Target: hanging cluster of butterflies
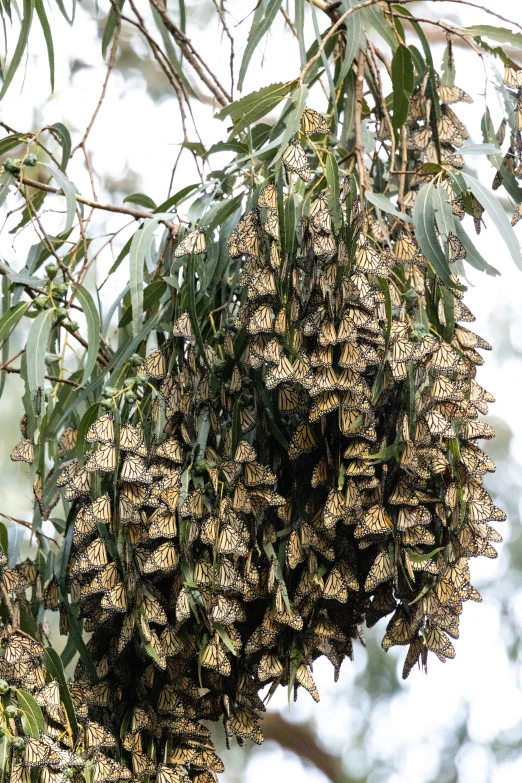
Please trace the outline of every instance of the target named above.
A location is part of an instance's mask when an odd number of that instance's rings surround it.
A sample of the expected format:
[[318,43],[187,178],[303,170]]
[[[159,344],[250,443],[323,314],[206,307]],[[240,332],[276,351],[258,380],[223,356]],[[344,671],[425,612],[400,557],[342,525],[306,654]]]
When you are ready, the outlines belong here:
[[[59,612],[61,633],[68,634],[71,619],[92,634],[68,687],[80,729],[70,743],[59,691],[40,666],[41,648],[0,659],[0,676],[35,693],[47,715],[49,739],[31,740],[28,765],[39,766],[52,783],[74,749],[92,768],[93,783],[154,777],[159,783],[212,783],[223,767],[204,721],[223,721],[226,740],[262,742],[261,721],[266,701],[279,685],[320,698],[313,677],[313,661],[325,655],[337,674],[363,629],[389,616],[382,646],[408,645],[403,677],[417,664],[426,668],[429,651],[443,661],[454,656],[463,602],[481,598],[470,582],[469,558],[497,556],[492,543],[502,540],[490,523],[505,519],[483,487],[483,477],[495,468],[476,443],[494,433],[479,417],[493,399],[475,379],[488,343],[467,327],[475,319],[465,304],[457,275],[443,283],[422,254],[410,224],[395,217],[379,221],[357,194],[354,177],[347,176],[339,198],[313,178],[306,138],[329,131],[325,117],[307,108],[299,135],[282,151],[280,176],[257,187],[252,209],[242,216],[228,243],[229,254],[240,270],[230,316],[209,344],[202,344],[200,325],[178,310],[169,338],[147,356],[139,370],[150,381],[141,406],[102,412],[83,435],[88,447],[83,459],[70,459],[78,441],[75,427],[66,428],[58,445],[63,464],[56,485],[70,510],[61,567],[45,586],[44,608]],[[468,135],[449,105],[470,98],[458,88],[439,86],[442,114],[435,144],[429,104],[422,85],[411,100],[408,134],[414,162],[406,202],[410,208],[438,143],[448,167],[461,165],[456,149]],[[37,579],[28,562],[1,572],[6,593],[21,599]],[[206,235],[198,229],[181,241],[174,256],[206,253]],[[35,449],[24,426],[11,458],[33,463]],[[444,238],[451,263],[466,257],[463,243],[453,233]],[[445,177],[439,177],[455,216],[464,217],[463,197],[454,195]],[[38,473],[34,491],[44,519],[57,499],[45,503]],[[483,208],[472,202],[478,231]],[[28,647],[15,633],[15,646]]]
[[[518,180],[522,179],[522,140],[521,136],[522,126],[522,70],[512,64],[504,68],[504,83],[508,97],[511,102],[513,111],[508,120],[503,119],[496,133],[496,137],[499,147],[503,146],[506,139],[506,132],[509,124],[509,133],[508,137],[509,145],[507,151],[502,158],[502,163],[493,180],[492,189],[497,190],[510,177]],[[522,218],[522,210],[520,204],[512,217],[512,225],[515,226]]]

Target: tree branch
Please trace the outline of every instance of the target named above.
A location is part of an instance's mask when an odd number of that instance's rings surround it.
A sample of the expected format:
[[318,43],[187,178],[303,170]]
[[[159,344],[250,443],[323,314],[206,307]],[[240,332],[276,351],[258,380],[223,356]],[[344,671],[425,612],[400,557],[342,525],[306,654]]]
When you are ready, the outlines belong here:
[[[154,213],[147,211],[141,210],[94,201],[77,194],[76,200],[90,207],[120,214],[130,215],[138,220],[154,217]],[[33,188],[56,194],[62,194],[61,189],[20,175],[18,179],[19,182]],[[161,221],[169,228],[177,231],[178,226],[168,221]]]

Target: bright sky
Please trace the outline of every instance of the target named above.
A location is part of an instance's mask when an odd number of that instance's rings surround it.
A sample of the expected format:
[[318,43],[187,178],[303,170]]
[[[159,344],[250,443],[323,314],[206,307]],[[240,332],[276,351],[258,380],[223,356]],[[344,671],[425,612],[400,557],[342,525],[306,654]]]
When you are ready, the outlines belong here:
[[[369,783],[429,783],[435,774],[444,736],[443,728],[453,725],[469,710],[472,743],[459,753],[459,783],[511,783],[522,778],[522,755],[491,769],[483,746],[501,731],[512,732],[522,721],[522,704],[518,671],[508,665],[496,601],[490,593],[482,604],[468,603],[464,611],[456,659],[443,665],[432,658],[428,678],[414,671],[398,697],[379,706],[373,715],[368,758],[393,760],[388,778],[369,776]],[[170,97],[154,102],[148,94],[138,68],[126,82],[117,69],[110,79],[106,101],[89,139],[94,168],[115,183],[138,171],[136,190],[147,194],[159,203],[165,198],[171,167],[182,139],[177,102]],[[79,9],[81,21],[70,29],[56,10],[53,23],[57,66],[55,95],[47,100],[49,86],[45,51],[41,40],[32,37],[26,82],[13,84],[2,104],[2,118],[19,131],[62,120],[71,129],[74,143],[89,120],[98,99],[105,72],[101,59],[96,23]],[[499,278],[487,278],[468,268],[471,287],[465,300],[477,317],[476,330],[493,344],[504,332],[517,347],[522,344],[521,271],[516,269],[494,227],[482,232],[478,249],[503,275]],[[289,721],[314,720],[327,747],[339,754],[364,717],[364,698],[352,699],[354,675],[366,666],[367,653],[356,644],[356,661],[344,663],[339,684],[333,685],[331,665],[319,661],[313,670],[323,700],[316,706],[305,692],[288,713],[286,692],[277,693],[269,709],[280,709]],[[492,414],[509,422],[515,434],[511,451],[518,464],[518,487],[522,481],[522,421],[519,414],[521,357],[505,339],[502,349],[487,356],[478,380],[498,398]],[[241,774],[241,755],[233,754],[230,772],[223,776],[223,783],[260,783],[298,780],[303,783],[324,783],[324,777],[271,744],[252,755],[245,771]],[[273,35],[255,58],[243,93],[297,75],[296,50],[288,36]],[[0,403],[0,415],[9,413],[8,435],[9,449],[0,456],[5,485],[3,507],[16,517],[28,513],[30,491],[24,468],[10,464],[7,453],[16,439],[14,408],[20,388],[13,381],[12,390]],[[474,134],[473,143],[482,141],[477,132],[484,105],[484,74],[476,58],[457,46],[457,83],[475,98],[473,106],[459,105],[458,114]],[[206,146],[226,137],[226,126],[213,118],[212,106],[195,106],[195,116]],[[26,231],[20,237],[2,236],[0,250],[11,265],[20,268],[32,239]],[[217,67],[219,35],[215,22],[190,36]],[[500,579],[506,567],[501,548],[498,561],[483,560],[472,564],[472,574],[478,587],[481,579]],[[476,24],[484,20],[481,12],[459,13],[459,7],[425,3],[422,11]],[[89,194],[88,182],[79,155],[70,164],[69,175],[82,193]],[[519,4],[508,0],[484,1],[491,8],[522,21]],[[175,191],[198,179],[188,157],[179,170]],[[474,156],[467,161],[489,185],[494,173],[487,161]],[[365,753],[359,750],[346,759],[352,774],[365,771]],[[125,285],[127,272],[125,268],[105,296],[108,305]],[[239,21],[250,3],[234,0],[226,4]],[[228,64],[227,42],[222,41],[219,73],[225,81]],[[488,85],[488,104],[495,118],[499,114],[492,84]],[[96,272],[101,281],[110,259],[105,255]],[[240,42],[248,31],[249,21],[235,29]],[[105,217],[107,229],[122,225],[120,218]],[[77,61],[74,75],[70,80],[66,61]],[[522,597],[517,596],[514,603],[522,619]],[[99,197],[118,199],[128,194],[107,196],[100,187]],[[323,108],[320,94],[316,94],[315,108]],[[55,230],[59,231],[63,216],[56,216]],[[198,16],[195,3],[190,24]],[[487,664],[488,678],[480,676]],[[399,651],[400,667],[405,654]],[[522,240],[522,223],[517,232]]]

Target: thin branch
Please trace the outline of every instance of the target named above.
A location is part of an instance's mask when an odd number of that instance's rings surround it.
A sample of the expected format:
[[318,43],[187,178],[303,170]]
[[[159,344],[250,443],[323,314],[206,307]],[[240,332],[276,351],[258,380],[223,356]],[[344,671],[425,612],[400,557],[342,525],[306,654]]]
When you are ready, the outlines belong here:
[[[70,385],[76,388],[84,388],[83,385],[68,379],[63,378],[56,376],[45,375],[45,378],[53,382],[64,383],[62,384]],[[16,374],[20,374],[20,368],[13,368],[8,366],[2,365],[0,367],[0,371],[4,371],[8,373]]]
[[[507,18],[485,6],[475,3],[470,0],[428,0],[431,2],[449,2],[466,6],[480,10],[504,22],[517,27],[522,31],[522,24],[508,18]],[[417,0],[384,0],[384,2],[397,4],[400,5],[406,5]]]
[[168,14],[166,9],[160,0],[148,0],[160,16],[167,30],[172,36],[188,61],[194,69],[203,83],[206,85],[221,106],[225,106],[232,101],[232,96],[226,91],[210,68],[206,64],[193,46],[190,41],[174,23]]
[[357,62],[357,71],[355,97],[355,145],[354,149],[359,172],[360,186],[361,203],[363,203],[364,192],[369,186],[364,159],[364,146],[362,138],[362,115],[363,95],[364,75],[366,60],[366,55],[364,51],[360,49]]
[[115,30],[105,77],[102,88],[101,94],[91,119],[80,142],[72,151],[71,156],[80,148],[84,146],[96,119],[105,98],[109,79],[115,64],[118,44],[121,30],[121,20],[118,14]]
[[[313,63],[320,59],[328,41],[344,24],[347,18],[348,18],[354,13],[364,8],[372,6],[381,2],[381,0],[363,0],[365,1],[356,6],[347,10],[339,18],[330,28],[322,40],[315,55],[311,57],[303,68],[298,79],[298,84],[303,85],[305,75]],[[387,2],[391,2],[393,0],[384,0]]]
[[231,87],[230,96],[232,101],[234,90],[234,60],[235,56],[234,43],[234,39],[226,22],[226,13],[222,3],[220,6],[219,0],[212,0],[221,22],[224,31],[230,42],[230,65]]
[[[129,215],[138,220],[154,217],[154,213],[147,211],[141,210],[99,202],[89,199],[77,194],[75,199],[84,204],[93,208],[116,213],[121,214]],[[27,178],[20,173],[19,181],[27,186],[48,192],[58,194],[62,194],[60,189],[38,181]],[[172,229],[177,230],[177,226],[167,221],[161,221],[167,226]]]

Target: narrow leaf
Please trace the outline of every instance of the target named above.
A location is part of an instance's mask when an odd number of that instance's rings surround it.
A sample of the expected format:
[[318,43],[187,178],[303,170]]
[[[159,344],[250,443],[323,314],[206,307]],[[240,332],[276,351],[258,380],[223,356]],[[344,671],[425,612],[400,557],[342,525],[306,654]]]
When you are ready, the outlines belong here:
[[34,0],[23,0],[23,15],[20,33],[15,50],[7,71],[4,76],[2,88],[0,92],[0,100],[4,97],[18,69],[27,45],[33,17],[34,7]]
[[142,326],[143,308],[143,286],[144,266],[146,255],[155,232],[160,222],[166,220],[171,220],[173,216],[169,213],[161,213],[156,215],[134,234],[131,244],[129,254],[131,302],[133,310],[132,327],[133,337],[137,336]]
[[76,199],[76,192],[73,185],[64,173],[53,164],[44,163],[43,165],[49,172],[57,182],[66,200],[66,219],[65,226],[63,230],[64,233],[70,230],[73,225],[75,217],[77,204]]
[[61,167],[64,172],[70,158],[72,143],[70,134],[66,126],[62,122],[58,122],[51,126],[51,129],[58,137],[63,150],[62,155]]
[[421,188],[414,205],[413,212],[413,220],[416,236],[423,254],[432,265],[436,273],[445,284],[453,288],[455,284],[451,281],[449,264],[440,245],[435,228],[435,217],[433,203],[432,185],[426,184]]
[[[261,20],[256,11],[247,42],[240,68],[238,80],[238,90],[242,90],[244,79],[251,59],[257,46],[271,25],[282,4],[282,0],[269,0],[265,12],[264,16]],[[261,3],[257,9],[262,9]]]
[[76,288],[76,296],[80,304],[86,319],[87,324],[88,344],[87,352],[85,360],[82,383],[86,383],[90,377],[93,370],[96,364],[97,355],[100,342],[100,332],[101,326],[99,314],[94,301],[90,293],[82,285],[78,284]]
[[31,325],[28,335],[26,349],[28,390],[32,400],[44,388],[45,376],[45,359],[48,346],[50,333],[55,316],[54,310],[45,310],[38,315]]
[[391,214],[400,219],[404,222],[411,223],[413,222],[412,218],[407,214],[399,211],[393,203],[387,197],[382,194],[365,191],[365,198],[371,203],[382,211]]
[[464,179],[475,197],[483,207],[492,220],[505,242],[514,261],[518,268],[522,270],[522,254],[519,242],[517,237],[503,208],[496,197],[476,179],[467,173],[463,173]]
[[35,4],[35,8],[41,25],[46,45],[48,56],[49,67],[51,88],[51,92],[54,92],[54,72],[55,68],[54,47],[51,29],[47,18],[44,5],[42,0],[34,0]]
[[409,99],[413,92],[415,85],[413,61],[409,49],[403,45],[399,45],[393,55],[392,64],[393,106],[392,124],[396,130],[400,128],[406,120],[409,108]]

